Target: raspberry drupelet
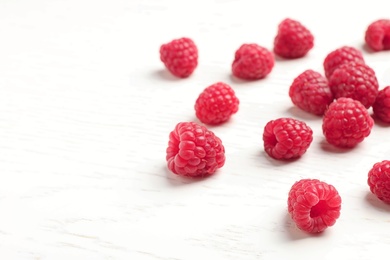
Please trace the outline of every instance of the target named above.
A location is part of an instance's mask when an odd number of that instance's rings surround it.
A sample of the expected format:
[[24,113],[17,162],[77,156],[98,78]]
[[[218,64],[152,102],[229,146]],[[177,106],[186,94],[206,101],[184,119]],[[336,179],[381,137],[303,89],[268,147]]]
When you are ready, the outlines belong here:
[[365,35],[365,41],[366,43],[372,50],[377,51],[390,50],[390,19],[380,19],[371,23],[366,30]]
[[190,177],[203,177],[214,174],[218,168],[221,168],[225,162],[225,149],[220,138],[216,136],[213,132],[209,130],[205,127],[194,122],[181,122],[176,125],[174,130],[170,132],[168,146],[166,150],[166,159],[169,170],[178,175]]
[[325,58],[323,64],[324,69],[326,78],[328,78],[329,79],[335,69],[344,64],[352,62],[357,63],[365,64],[365,61],[362,52],[356,48],[351,46],[342,46],[330,52]]
[[317,233],[322,231],[335,224],[340,215],[342,199],[334,186],[316,179],[302,179],[293,184],[288,195],[288,211],[292,219],[296,224],[298,228],[309,233]]
[[374,115],[384,122],[389,123],[390,123],[390,86],[388,86],[383,89],[379,91],[375,101],[372,107]]
[[368,184],[371,192],[379,199],[385,202],[386,203],[390,204],[390,161],[388,160],[384,160],[382,161],[374,164],[368,174]]
[[255,43],[245,44],[241,45],[239,49],[235,51],[235,56],[234,60],[232,64],[232,71],[233,75],[239,78],[247,80],[254,80],[261,79],[267,76],[272,70],[274,66],[274,57],[272,53],[267,49]]
[[323,115],[328,106],[333,100],[333,95],[329,86],[328,81],[325,77],[318,72],[309,69],[305,71],[295,78],[289,89],[289,95],[293,104],[305,111],[317,115]]
[[198,51],[197,47],[192,39],[186,37],[182,37],[184,38],[175,39],[165,44],[161,45],[160,50],[160,58],[163,63],[168,70],[175,76],[181,78],[185,78],[190,76],[196,68],[198,64]]
[[296,158],[302,156],[306,152],[310,145],[312,141],[313,137],[313,131],[305,122],[291,118],[278,118],[278,119],[269,121],[264,128],[263,136],[264,148],[265,152],[271,157],[275,159],[282,160],[286,160]]
[[327,142],[335,146],[345,148],[352,148],[369,136],[374,123],[366,108],[358,101],[350,98],[339,98],[330,104],[323,117],[322,130]]
[[209,86],[200,94],[195,103],[195,109],[197,118],[202,122],[206,124],[214,125],[223,123],[230,119],[230,117],[238,111],[239,104],[239,100],[236,96],[234,90],[227,84],[222,82],[218,82]]
[[365,64],[350,62],[352,63],[347,63],[340,66],[334,71],[329,79],[329,85],[333,94],[336,99],[342,97],[346,97],[354,99],[360,101],[366,108],[370,108],[374,103],[378,93],[379,86],[377,78],[375,72],[372,68]]
[[276,37],[274,39],[274,51],[278,56],[289,59],[298,58],[305,56],[314,46],[314,37],[310,31],[303,25],[299,21],[288,18],[286,18],[278,25],[278,29]]

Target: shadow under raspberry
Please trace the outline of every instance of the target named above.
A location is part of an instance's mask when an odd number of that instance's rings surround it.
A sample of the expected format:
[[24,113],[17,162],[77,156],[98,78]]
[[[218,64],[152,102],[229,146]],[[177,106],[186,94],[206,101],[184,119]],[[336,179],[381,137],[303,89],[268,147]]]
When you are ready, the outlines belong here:
[[367,204],[368,204],[374,208],[382,212],[390,212],[390,204],[388,204],[378,198],[372,193],[369,191],[368,191],[365,197],[365,200]]

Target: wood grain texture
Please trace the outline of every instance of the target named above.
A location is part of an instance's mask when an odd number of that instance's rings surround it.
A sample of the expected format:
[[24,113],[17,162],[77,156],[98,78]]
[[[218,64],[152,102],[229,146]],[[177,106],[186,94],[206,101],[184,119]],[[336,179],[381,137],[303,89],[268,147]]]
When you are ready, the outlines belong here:
[[[353,150],[338,150],[325,143],[321,130],[321,118],[309,115],[292,106],[287,93],[292,80],[300,73],[309,68],[322,72],[322,61],[327,53],[341,45],[350,45],[363,50],[367,63],[375,69],[381,88],[390,84],[390,52],[371,53],[363,45],[364,30],[371,21],[388,16],[387,8],[378,8],[383,2],[355,3],[353,13],[349,4],[338,1],[198,1],[52,0],[5,0],[0,3],[0,177],[0,259],[121,259],[160,260],[225,259],[332,259],[346,254],[348,259],[374,259],[390,242],[390,208],[370,194],[367,183],[367,173],[375,162],[390,158],[389,127],[377,121],[370,137]],[[178,122],[196,120],[193,106],[197,96],[206,87],[217,81],[224,81],[234,88],[241,102],[239,112],[225,125],[210,128],[222,139],[226,149],[226,164],[212,177],[197,181],[180,178],[167,171],[165,156],[169,133]],[[255,42],[271,49],[277,25],[285,16],[298,19],[313,31],[316,40],[314,49],[305,58],[288,61],[277,59],[272,73],[264,80],[248,82],[238,80],[231,76],[230,67],[235,51],[242,43]],[[318,178],[332,184],[338,189],[343,200],[341,216],[334,227],[319,235],[308,235],[298,230],[287,214],[287,194],[292,184],[301,178]],[[289,163],[272,160],[264,153],[262,145],[262,129],[269,120],[287,116],[303,120],[314,130],[314,140],[307,153],[300,159]],[[191,36],[199,47],[199,67],[189,79],[176,79],[165,70],[159,59],[158,50],[161,44],[181,36]]]

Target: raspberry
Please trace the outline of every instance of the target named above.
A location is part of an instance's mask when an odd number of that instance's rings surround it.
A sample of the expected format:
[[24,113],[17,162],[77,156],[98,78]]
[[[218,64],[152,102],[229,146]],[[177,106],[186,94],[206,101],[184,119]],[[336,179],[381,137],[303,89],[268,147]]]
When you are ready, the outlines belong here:
[[335,69],[344,64],[352,62],[365,64],[363,63],[365,63],[363,55],[361,51],[353,47],[349,46],[343,46],[341,47],[336,49],[329,53],[324,60],[323,65],[325,73],[325,76],[329,79]]
[[163,63],[168,70],[174,75],[181,78],[185,78],[191,75],[197,66],[198,62],[198,50],[194,42],[190,38],[182,37],[184,38],[175,39],[168,43],[164,44],[160,47],[160,58]]
[[358,101],[350,98],[340,98],[331,103],[324,115],[322,126],[323,133],[328,143],[332,144],[338,147],[352,148],[365,139],[370,133],[374,123],[373,119],[370,116],[367,109]]
[[334,71],[329,79],[329,85],[333,94],[336,99],[340,97],[348,97],[359,101],[367,108],[371,107],[375,100],[378,93],[379,86],[374,70],[367,65],[352,62],[340,66]]
[[390,161],[386,160],[382,161],[374,164],[371,170],[369,171],[368,176],[368,184],[372,193],[378,197],[378,199],[390,204]]
[[288,211],[292,219],[296,224],[299,229],[311,233],[316,233],[324,231],[328,227],[333,226],[340,215],[341,205],[341,197],[335,187],[331,185],[316,179],[301,179],[292,186],[289,192],[288,199]]
[[276,36],[274,40],[274,53],[284,58],[299,58],[304,56],[313,48],[314,44],[314,37],[310,31],[298,21],[292,19],[286,18],[278,25],[278,31]]
[[388,86],[383,89],[379,91],[376,99],[375,102],[372,107],[373,107],[373,111],[376,116],[383,121],[387,123],[390,123],[390,86]]
[[365,33],[365,41],[368,46],[373,50],[375,51],[390,50],[390,19],[380,19],[371,23],[368,27]]
[[312,138],[313,132],[311,128],[303,122],[292,118],[281,118],[269,121],[265,126],[263,134],[264,148],[268,155],[275,159],[290,159],[299,157],[303,155],[309,147],[312,141],[313,137]]
[[235,58],[232,64],[232,71],[233,75],[239,78],[249,80],[261,79],[268,75],[272,70],[274,66],[274,57],[272,53],[267,49],[263,47],[253,43],[251,44],[245,44],[241,45],[239,49],[235,53]]
[[239,101],[235,94],[234,90],[228,85],[221,82],[219,82],[214,84],[207,87],[199,96],[196,101],[195,106],[196,115],[198,119],[202,122],[206,124],[219,124],[224,122],[228,120],[232,115],[238,111]]
[[333,95],[331,91],[326,78],[319,73],[315,71],[311,70],[306,70],[297,77],[294,80],[289,90],[289,95],[291,99],[292,103],[301,109],[307,112],[318,115],[323,115],[328,106],[333,100]]
[[225,149],[220,138],[216,136],[213,132],[209,130],[205,127],[194,122],[181,122],[176,125],[174,130],[170,133],[168,146],[166,150],[166,158],[169,170],[178,175],[192,177],[202,177],[210,175],[223,166],[225,162]]

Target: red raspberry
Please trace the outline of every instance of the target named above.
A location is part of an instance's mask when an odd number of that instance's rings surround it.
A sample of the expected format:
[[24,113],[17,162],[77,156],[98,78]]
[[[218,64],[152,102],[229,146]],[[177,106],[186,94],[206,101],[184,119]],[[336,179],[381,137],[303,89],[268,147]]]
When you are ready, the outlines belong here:
[[289,95],[294,105],[307,112],[318,115],[323,115],[328,106],[333,100],[333,95],[329,86],[327,80],[324,76],[317,72],[312,70],[306,70],[297,77],[294,80],[289,90]]
[[274,40],[274,50],[275,54],[285,58],[299,58],[304,56],[313,48],[314,44],[314,37],[310,31],[303,25],[299,22],[295,20],[287,18],[282,21],[278,26],[278,31],[276,36]]
[[198,50],[193,40],[184,37],[184,38],[175,39],[168,43],[164,44],[160,47],[160,58],[163,63],[168,70],[174,75],[178,77],[183,78],[190,76],[197,66],[198,62]]
[[374,165],[368,174],[368,184],[372,193],[378,197],[378,198],[386,203],[390,203],[390,161],[386,160],[382,161],[374,164]]
[[168,146],[166,150],[166,158],[169,169],[174,173],[182,176],[197,177],[202,177],[213,174],[216,170],[224,165],[225,161],[225,150],[220,138],[215,135],[214,133],[203,126],[193,122],[182,122],[177,124],[174,130],[170,133]]
[[374,70],[368,66],[364,64],[360,64],[351,62],[340,66],[334,71],[329,79],[329,85],[333,94],[336,99],[340,97],[348,97],[359,101],[367,108],[371,107],[375,100],[378,93],[379,86]]
[[312,138],[313,132],[311,128],[303,122],[292,118],[281,118],[269,121],[266,125],[263,133],[264,149],[268,155],[275,159],[290,159],[302,156],[306,151],[309,147],[312,141],[313,137]]
[[218,82],[204,89],[197,99],[195,105],[195,109],[197,118],[202,122],[206,124],[219,124],[224,122],[228,120],[232,115],[238,111],[239,101],[235,94],[234,90],[228,85],[222,82]]
[[334,50],[328,54],[324,60],[323,65],[325,73],[325,76],[329,79],[335,69],[344,64],[352,62],[365,64],[363,63],[365,63],[363,55],[361,51],[353,47],[349,46],[343,46],[339,48]]
[[232,71],[233,75],[239,78],[244,79],[250,80],[261,79],[268,75],[272,70],[274,66],[274,57],[272,53],[267,49],[263,47],[253,43],[251,44],[243,44],[235,53],[235,58],[232,64]]
[[288,211],[292,219],[296,224],[299,229],[311,233],[316,233],[324,231],[328,227],[333,226],[340,215],[341,205],[341,197],[335,187],[331,185],[316,179],[301,179],[292,186],[288,198]]
[[373,107],[373,111],[376,116],[383,121],[387,123],[390,123],[390,86],[388,86],[383,89],[379,91],[376,99],[375,102],[372,107]]
[[343,147],[350,148],[355,146],[359,143],[363,141],[365,137],[369,136],[374,123],[367,110],[359,101],[349,98],[340,98],[331,103],[324,115],[322,126],[324,136],[329,143],[339,147]]
[[390,50],[390,19],[380,19],[371,23],[368,27],[365,33],[365,41],[368,46],[375,51]]

